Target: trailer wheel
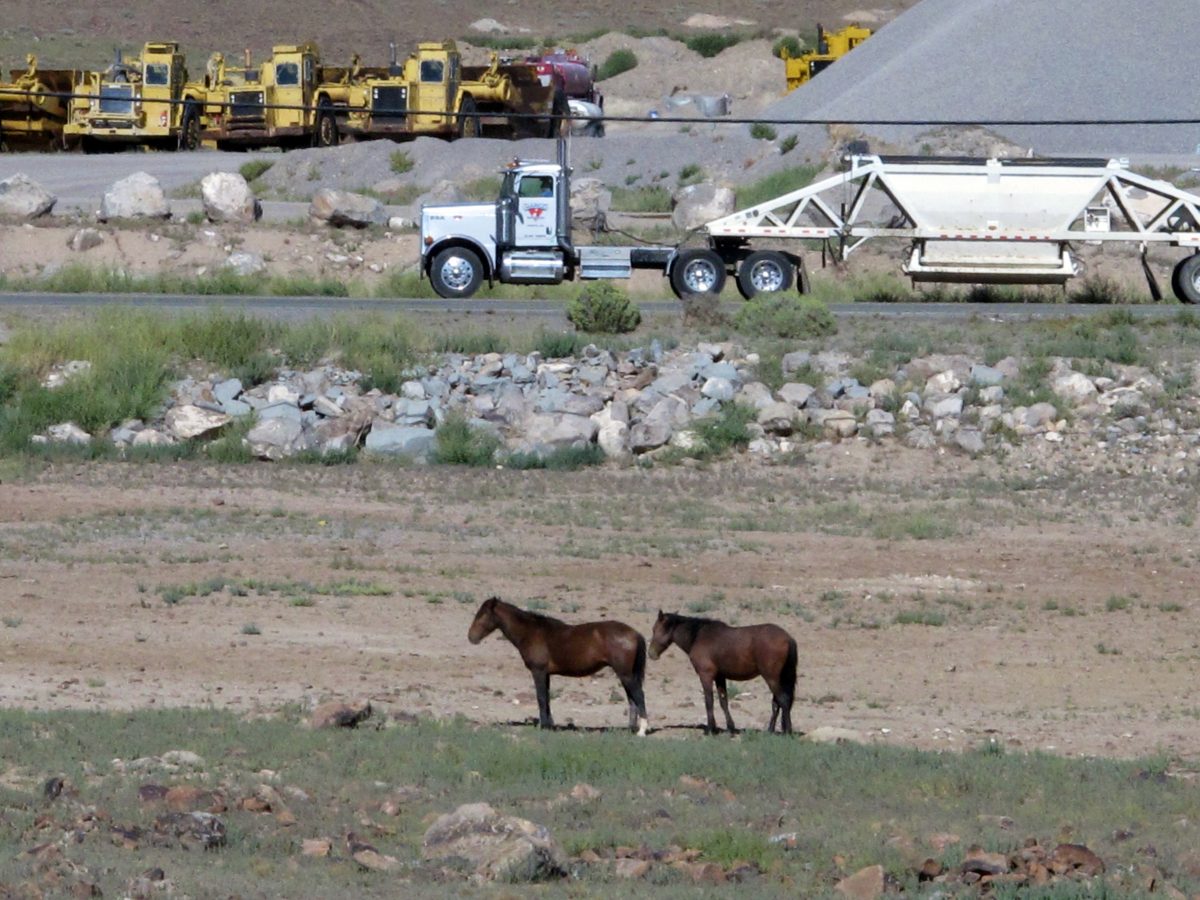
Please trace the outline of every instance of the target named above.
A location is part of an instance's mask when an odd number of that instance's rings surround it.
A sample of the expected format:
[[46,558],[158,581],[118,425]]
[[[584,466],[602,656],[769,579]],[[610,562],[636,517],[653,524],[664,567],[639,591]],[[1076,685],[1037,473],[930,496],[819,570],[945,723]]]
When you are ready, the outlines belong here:
[[178,149],[184,151],[194,151],[199,149],[201,144],[200,133],[199,111],[196,103],[189,101],[185,103],[179,137]]
[[1200,252],[1186,258],[1179,262],[1172,273],[1172,285],[1175,295],[1180,301],[1195,304],[1200,303]]
[[471,297],[477,290],[482,282],[483,270],[481,261],[477,253],[465,247],[452,247],[439,252],[434,259],[430,269],[430,277],[433,288],[440,297],[448,299],[463,299]]
[[672,268],[670,277],[672,289],[678,298],[682,299],[693,296],[709,294],[716,295],[722,291],[727,276],[723,259],[713,251],[708,249],[693,249],[680,252]]
[[314,136],[314,145],[318,147],[326,147],[337,146],[339,142],[339,132],[333,108],[327,99],[322,99],[318,105],[315,131]]
[[475,102],[472,97],[468,96],[463,99],[459,112],[458,127],[458,137],[463,138],[477,138],[481,136],[481,125]]
[[736,281],[739,291],[743,297],[748,300],[759,294],[780,293],[789,290],[793,284],[795,272],[793,264],[783,254],[775,251],[756,251],[745,258],[738,269]]

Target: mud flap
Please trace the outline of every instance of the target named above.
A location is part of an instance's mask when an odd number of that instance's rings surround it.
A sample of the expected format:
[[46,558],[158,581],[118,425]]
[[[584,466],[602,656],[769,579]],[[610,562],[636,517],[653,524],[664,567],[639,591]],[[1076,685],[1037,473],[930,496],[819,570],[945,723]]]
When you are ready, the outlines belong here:
[[1156,278],[1147,258],[1148,246],[1143,244],[1141,254],[1141,263],[1143,271],[1146,277],[1149,289],[1154,302],[1161,302],[1163,298],[1161,290],[1157,282]]

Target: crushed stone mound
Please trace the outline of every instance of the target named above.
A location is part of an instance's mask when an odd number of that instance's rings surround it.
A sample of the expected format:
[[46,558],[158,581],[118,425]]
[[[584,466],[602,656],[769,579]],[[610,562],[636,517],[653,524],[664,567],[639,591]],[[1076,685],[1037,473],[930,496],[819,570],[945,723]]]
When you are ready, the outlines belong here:
[[[815,79],[769,107],[763,116],[779,118],[898,119],[934,120],[1200,118],[1200,67],[1187,64],[1200,44],[1200,18],[1195,0],[1087,0],[923,0]],[[1089,125],[989,126],[996,134],[1041,154],[1195,154],[1200,147],[1200,124],[1103,126]],[[888,142],[901,142],[916,150],[929,127],[864,126],[862,132]]]

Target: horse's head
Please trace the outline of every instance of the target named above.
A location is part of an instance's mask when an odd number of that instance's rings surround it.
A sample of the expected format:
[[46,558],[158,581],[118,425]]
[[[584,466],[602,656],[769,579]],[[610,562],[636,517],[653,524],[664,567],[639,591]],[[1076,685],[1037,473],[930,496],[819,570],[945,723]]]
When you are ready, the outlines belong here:
[[673,640],[674,619],[677,618],[672,614],[664,614],[660,609],[654,625],[651,641],[648,648],[648,654],[651,659],[658,659],[661,653],[669,647]]
[[468,640],[473,644],[477,644],[486,637],[499,626],[499,620],[495,610],[500,598],[493,596],[484,601],[479,608],[468,631]]

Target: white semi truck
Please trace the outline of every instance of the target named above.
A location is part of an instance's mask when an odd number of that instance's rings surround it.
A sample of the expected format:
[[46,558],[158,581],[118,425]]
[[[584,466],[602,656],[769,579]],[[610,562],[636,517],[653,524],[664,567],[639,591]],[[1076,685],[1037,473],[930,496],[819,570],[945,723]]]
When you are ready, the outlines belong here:
[[1145,253],[1154,244],[1191,249],[1173,269],[1172,288],[1178,300],[1200,304],[1200,198],[1167,182],[1132,173],[1123,161],[1090,159],[990,159],[851,156],[843,173],[703,225],[706,247],[576,245],[572,239],[569,170],[561,141],[558,162],[518,161],[507,167],[497,202],[423,207],[420,230],[422,270],[442,298],[470,298],[482,283],[545,284],[580,278],[629,278],[634,268],[660,269],[678,297],[720,293],[730,275],[744,297],[808,287],[803,251],[821,250],[843,260],[869,239],[894,239],[910,245],[903,272],[915,282],[990,284],[1064,284],[1082,271],[1071,250],[1074,243],[1132,242],[1139,247],[1152,295],[1162,297]]

